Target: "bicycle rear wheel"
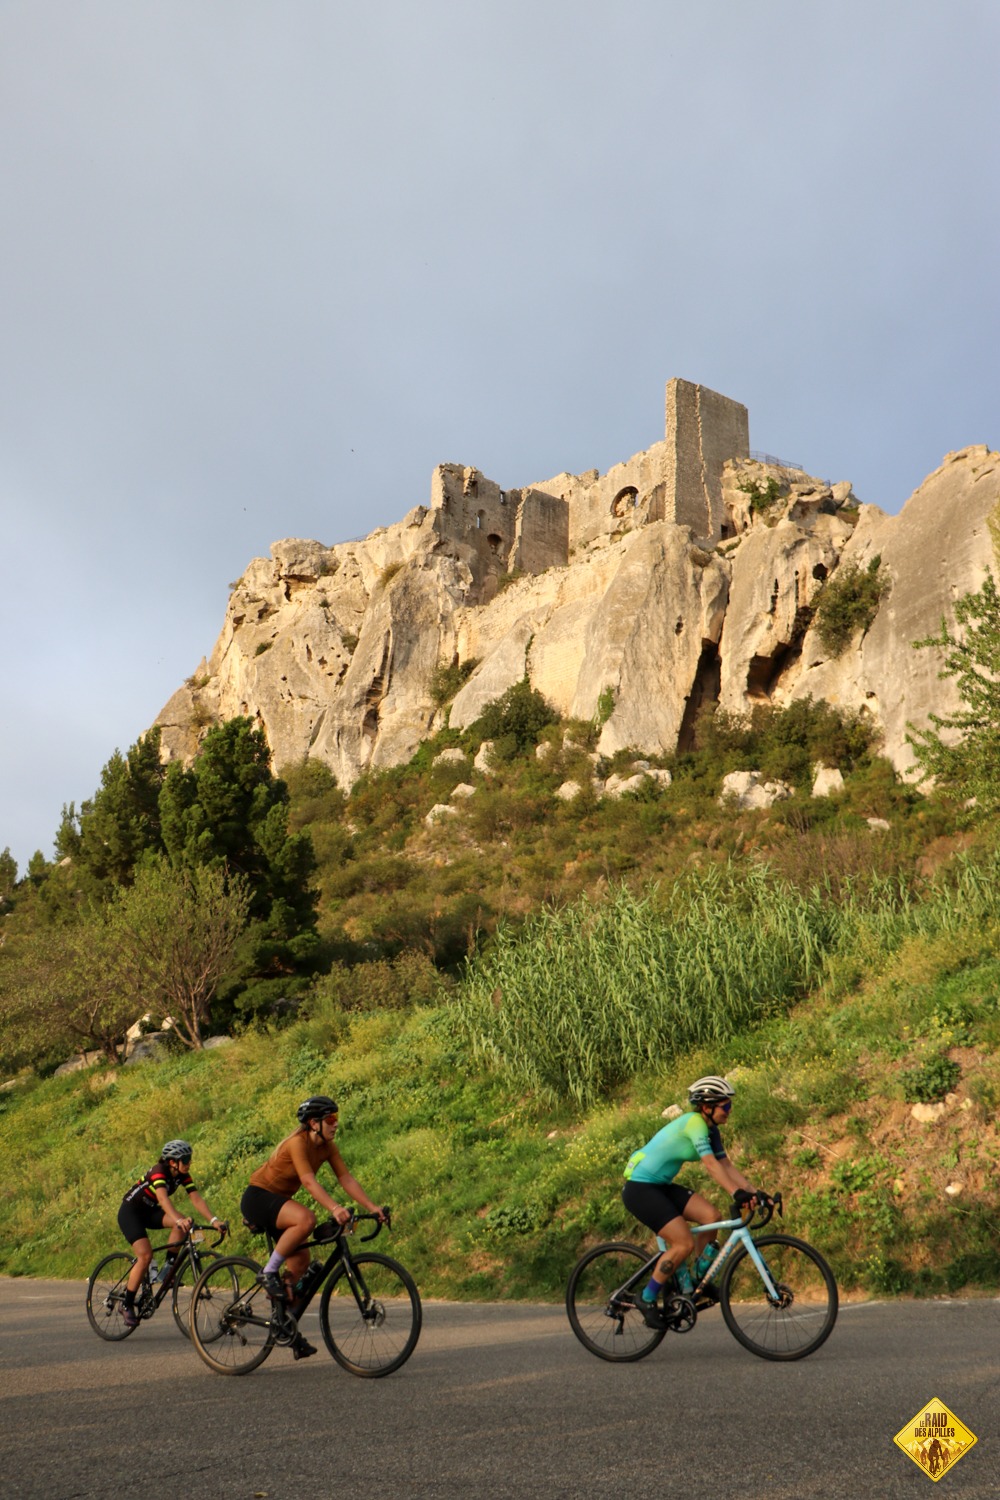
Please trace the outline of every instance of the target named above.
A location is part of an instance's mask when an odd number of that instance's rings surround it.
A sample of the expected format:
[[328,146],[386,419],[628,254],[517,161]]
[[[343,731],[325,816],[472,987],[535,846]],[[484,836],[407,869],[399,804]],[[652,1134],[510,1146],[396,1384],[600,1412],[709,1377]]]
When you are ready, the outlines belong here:
[[325,1343],[335,1360],[347,1371],[363,1378],[379,1378],[394,1372],[410,1357],[418,1340],[423,1319],[419,1293],[409,1273],[393,1259],[374,1252],[352,1255],[349,1261],[342,1261],[325,1287],[320,1306],[320,1325]]
[[194,1288],[191,1301],[190,1326],[192,1341],[203,1361],[218,1374],[237,1375],[249,1373],[265,1360],[274,1346],[275,1334],[272,1325],[272,1305],[267,1293],[256,1281],[260,1268],[254,1261],[238,1257],[216,1258],[203,1272]]
[[[193,1266],[191,1257],[184,1257],[175,1274],[172,1296],[172,1313],[178,1328],[185,1337],[190,1337],[190,1317],[195,1285],[203,1272],[214,1262],[221,1258],[216,1252],[202,1251],[195,1256]],[[238,1282],[233,1278],[233,1297],[238,1295]]]
[[755,1245],[766,1264],[778,1294],[777,1301],[767,1295],[759,1273],[746,1247],[736,1251],[723,1272],[719,1293],[723,1318],[736,1339],[753,1354],[769,1360],[786,1361],[801,1359],[818,1349],[831,1333],[838,1313],[838,1293],[834,1275],[820,1253],[803,1241],[781,1234],[755,1238]]
[[600,1358],[614,1362],[630,1362],[643,1358],[661,1343],[666,1329],[647,1326],[642,1309],[638,1305],[642,1290],[641,1285],[629,1286],[650,1259],[650,1255],[638,1247],[627,1243],[610,1243],[597,1246],[583,1256],[571,1272],[566,1291],[566,1310],[572,1329],[585,1348]]
[[86,1300],[86,1311],[91,1326],[100,1337],[108,1341],[120,1341],[136,1330],[125,1325],[123,1319],[124,1297],[128,1277],[135,1262],[133,1257],[124,1252],[116,1252],[105,1257],[92,1272],[88,1282]]

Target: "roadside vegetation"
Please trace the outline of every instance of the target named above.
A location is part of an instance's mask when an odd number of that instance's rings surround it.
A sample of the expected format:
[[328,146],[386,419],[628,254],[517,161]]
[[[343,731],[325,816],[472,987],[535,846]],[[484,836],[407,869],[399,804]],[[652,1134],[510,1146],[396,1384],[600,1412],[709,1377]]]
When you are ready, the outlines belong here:
[[[899,782],[863,720],[811,702],[701,719],[692,751],[660,761],[672,778],[618,798],[597,796],[592,779],[632,770],[634,754],[597,755],[598,723],[565,723],[523,682],[462,733],[445,728],[404,767],[365,777],[346,793],[316,761],[272,772],[260,734],[244,719],[208,730],[193,767],[162,769],[154,736],[109,761],[94,799],[65,813],[52,862],[37,854],[23,878],[1,854],[0,1137],[6,1159],[0,1272],[81,1276],[114,1241],[117,1201],[170,1135],[194,1140],[197,1185],[234,1220],[246,1176],[292,1126],[296,1102],[316,1090],[338,1097],[345,1159],[365,1186],[396,1209],[395,1246],[429,1296],[557,1298],[582,1246],[635,1231],[618,1198],[622,1165],[698,1073],[726,1072],[739,1092],[726,1140],[751,1179],[786,1195],[786,1227],[818,1243],[849,1294],[993,1291],[1000,1276],[1000,1068],[1000,858],[986,768],[1000,757],[1000,710],[976,700],[967,758],[952,747],[950,721],[914,733],[922,763],[939,781],[926,796]],[[746,768],[789,782],[795,795],[765,811],[737,812],[718,803],[723,775]],[[157,1060],[122,1067],[123,1033],[141,1010],[182,1021]],[[185,968],[165,933],[216,955],[210,984],[177,988]],[[810,796],[816,763],[840,767],[845,789],[824,799]],[[998,623],[996,593],[986,593],[960,622]],[[79,1072],[55,1075],[55,1064],[84,1046],[95,1059]],[[448,818],[426,819],[461,784],[475,787]],[[977,662],[1000,663],[1000,631],[994,647],[976,637]],[[214,947],[193,917],[214,912]],[[463,684],[458,673],[438,683],[443,701]],[[568,802],[555,794],[570,779],[582,789]]]

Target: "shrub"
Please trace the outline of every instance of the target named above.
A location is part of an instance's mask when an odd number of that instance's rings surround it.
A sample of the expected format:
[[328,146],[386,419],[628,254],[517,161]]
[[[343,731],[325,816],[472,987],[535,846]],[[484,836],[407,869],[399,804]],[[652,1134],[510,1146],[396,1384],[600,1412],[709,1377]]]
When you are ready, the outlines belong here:
[[886,588],[885,580],[880,577],[881,557],[876,555],[864,569],[852,561],[842,565],[820,590],[816,600],[817,630],[822,646],[835,658],[841,656],[857,632],[867,632],[873,622]]
[[930,1059],[921,1065],[902,1071],[900,1078],[903,1088],[903,1096],[907,1103],[931,1103],[941,1099],[955,1088],[961,1076],[960,1065],[945,1056]]
[[258,643],[254,653],[255,656],[259,656],[269,650],[273,644],[272,640]]
[[531,687],[526,675],[522,680],[514,684],[499,698],[488,704],[480,717],[472,727],[472,734],[481,739],[495,740],[494,755],[502,756],[501,742],[510,737],[517,751],[522,751],[534,745],[542,729],[558,720],[558,715],[539,692]]
[[751,514],[764,514],[772,508],[781,497],[781,485],[772,475],[763,480],[746,477],[737,485],[737,489],[748,496]]
[[461,663],[456,659],[447,665],[439,664],[432,674],[430,684],[430,696],[437,707],[442,708],[455,696],[474,671],[478,663],[478,658],[471,658]]

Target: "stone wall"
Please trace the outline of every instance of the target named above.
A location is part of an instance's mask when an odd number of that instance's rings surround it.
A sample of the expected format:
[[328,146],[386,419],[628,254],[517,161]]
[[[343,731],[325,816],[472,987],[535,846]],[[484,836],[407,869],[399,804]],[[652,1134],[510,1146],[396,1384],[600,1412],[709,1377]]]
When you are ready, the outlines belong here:
[[707,388],[675,377],[668,382],[666,394],[666,519],[691,527],[697,537],[716,541],[721,537],[728,518],[723,499],[723,469],[726,461],[749,456],[748,410],[743,405]]

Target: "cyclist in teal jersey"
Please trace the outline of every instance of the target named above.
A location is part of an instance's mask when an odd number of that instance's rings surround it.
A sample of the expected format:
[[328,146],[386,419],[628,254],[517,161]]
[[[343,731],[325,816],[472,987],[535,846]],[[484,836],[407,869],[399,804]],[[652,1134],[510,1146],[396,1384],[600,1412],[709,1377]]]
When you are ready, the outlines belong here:
[[[718,1220],[718,1214],[705,1198],[673,1180],[684,1163],[700,1160],[711,1177],[733,1197],[739,1192],[749,1195],[750,1204],[766,1200],[767,1195],[753,1188],[745,1176],[734,1167],[725,1152],[720,1129],[731,1109],[735,1091],[724,1078],[712,1075],[698,1079],[687,1090],[691,1109],[664,1127],[641,1149],[633,1153],[626,1165],[622,1195],[626,1208],[667,1245],[641,1298],[648,1322],[659,1318],[656,1302],[666,1282],[677,1273],[681,1292],[691,1291],[693,1284],[685,1263],[697,1244],[689,1224],[708,1224]],[[714,1244],[716,1233],[707,1236],[706,1245]]]

